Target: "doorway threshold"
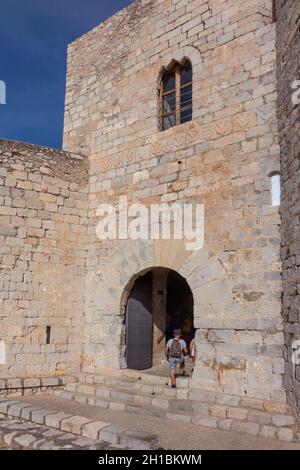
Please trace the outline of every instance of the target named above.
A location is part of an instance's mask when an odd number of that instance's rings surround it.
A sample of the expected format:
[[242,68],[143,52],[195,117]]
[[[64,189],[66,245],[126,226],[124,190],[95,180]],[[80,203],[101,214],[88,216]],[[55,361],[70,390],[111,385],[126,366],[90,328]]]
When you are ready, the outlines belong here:
[[[148,369],[142,370],[125,369],[122,371],[124,376],[135,378],[143,381],[146,383],[153,384],[155,383],[163,385],[170,385],[169,371],[169,367],[167,361],[166,363],[154,366]],[[186,375],[181,377],[179,370],[179,366],[177,372],[177,386],[180,388],[189,388],[191,384],[193,365],[192,361],[187,357],[186,364]]]

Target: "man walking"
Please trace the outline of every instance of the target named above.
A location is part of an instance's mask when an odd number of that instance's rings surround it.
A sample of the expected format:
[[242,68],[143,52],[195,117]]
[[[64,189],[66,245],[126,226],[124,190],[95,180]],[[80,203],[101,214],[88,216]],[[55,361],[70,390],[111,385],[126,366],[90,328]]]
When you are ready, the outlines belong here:
[[165,350],[165,354],[167,359],[168,359],[170,371],[170,376],[171,380],[172,388],[176,388],[176,367],[178,363],[180,365],[180,369],[183,373],[185,364],[184,358],[184,354],[188,354],[187,346],[184,340],[181,339],[182,333],[181,329],[177,329],[173,331],[174,338],[168,341]]

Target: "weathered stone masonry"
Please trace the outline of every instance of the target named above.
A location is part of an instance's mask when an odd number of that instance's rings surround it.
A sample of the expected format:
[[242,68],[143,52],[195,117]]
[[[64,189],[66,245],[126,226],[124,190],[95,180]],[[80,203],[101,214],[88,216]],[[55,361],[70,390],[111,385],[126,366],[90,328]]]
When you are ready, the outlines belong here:
[[[1,300],[0,319],[1,323],[0,338],[5,348],[5,355],[0,366],[0,378],[11,377],[45,377],[53,375],[62,375],[79,369],[81,349],[81,336],[80,331],[82,320],[84,281],[86,252],[87,208],[87,160],[82,157],[55,150],[19,143],[0,140],[0,158],[1,162],[0,175],[0,270]],[[47,345],[47,326],[49,341]]]
[[283,277],[283,313],[286,347],[285,351],[286,365],[286,374],[285,383],[289,402],[300,415],[300,365],[295,364],[295,354],[300,348],[300,219],[299,209],[300,203],[300,106],[292,103],[292,83],[296,80],[300,80],[300,3],[296,0],[279,0],[277,4],[277,46],[278,68],[277,72],[279,93],[278,102],[278,111],[281,151],[282,197],[281,213],[282,221],[282,243]]
[[[194,313],[199,357],[193,378],[194,385],[204,389],[264,398],[282,402],[286,400],[283,385],[284,362],[283,355],[283,330],[281,312],[281,278],[279,217],[278,208],[271,206],[269,173],[279,170],[279,152],[276,113],[276,73],[275,26],[272,20],[272,1],[170,0],[148,0],[135,2],[69,46],[64,143],[65,149],[90,155],[89,213],[92,219],[88,249],[85,313],[83,371],[94,372],[104,366],[117,368],[124,367],[124,299],[133,279],[141,271],[157,266],[172,268],[186,278],[193,292],[195,303]],[[206,211],[205,246],[203,251],[191,257],[179,243],[125,241],[101,243],[95,235],[97,205],[104,202],[117,203],[120,195],[128,195],[129,202],[139,200],[148,206],[152,203],[182,200],[204,202]],[[158,88],[161,72],[175,60],[180,61],[185,57],[191,60],[193,68],[194,112],[193,121],[162,132],[158,132]]]
[[[114,369],[126,368],[124,319],[126,300],[134,281],[140,273],[155,267],[173,268],[187,280],[194,297],[194,318],[198,356],[191,384],[192,393],[237,395],[239,399],[270,401],[280,409],[285,409],[286,395],[284,384],[285,365],[280,246],[280,216],[278,207],[272,207],[270,174],[280,171],[280,151],[278,139],[275,25],[272,19],[272,0],[138,0],[69,46],[64,141],[65,153],[1,140],[0,206],[1,266],[1,339],[5,347],[6,363],[0,366],[0,377],[59,375],[80,371],[91,374],[103,371],[103,367]],[[100,203],[118,204],[119,196],[128,195],[128,202],[139,201],[146,204],[177,201],[202,202],[205,206],[205,242],[203,250],[190,254],[181,241],[99,241],[96,236],[97,208]],[[297,333],[297,288],[296,223],[297,202],[291,191],[296,187],[297,169],[291,151],[295,146],[283,130],[286,101],[282,82],[279,99],[281,140],[283,147],[283,184],[285,192],[283,206],[284,312],[288,362],[286,377],[291,377],[291,329]],[[193,121],[162,132],[158,129],[158,90],[161,73],[175,61],[191,60],[193,71]],[[289,397],[295,402],[299,381],[286,378]],[[279,24],[279,41],[288,42],[284,27]],[[290,115],[296,135],[295,109]],[[290,212],[291,201],[296,209]]]

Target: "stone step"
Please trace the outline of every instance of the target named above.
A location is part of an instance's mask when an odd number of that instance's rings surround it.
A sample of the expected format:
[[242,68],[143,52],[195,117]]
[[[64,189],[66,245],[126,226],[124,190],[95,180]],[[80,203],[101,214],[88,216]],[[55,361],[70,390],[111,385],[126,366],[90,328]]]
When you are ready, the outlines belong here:
[[[242,408],[237,406],[219,405],[215,403],[194,401],[193,400],[165,399],[141,393],[129,393],[122,390],[99,388],[92,387],[83,389],[90,393],[84,393],[80,385],[87,387],[87,384],[77,384],[78,388],[74,387],[74,391],[56,391],[55,394],[61,398],[107,409],[152,416],[188,423],[203,427],[232,431],[287,441],[300,441],[300,433],[296,426],[294,417],[280,414],[273,414],[251,408]],[[100,396],[103,389],[108,390],[107,396]]]
[[[186,399],[205,403],[243,408],[264,412],[276,415],[280,414],[285,415],[292,416],[290,407],[286,404],[252,398],[213,392],[195,388],[180,387],[181,382],[186,380],[179,378],[177,381],[177,389],[170,388],[169,380],[165,377],[160,377],[160,383],[155,382],[149,383],[141,379],[137,379],[122,376],[114,377],[102,375],[79,375],[77,383],[83,385],[92,385],[98,388],[103,387],[114,388],[126,393],[141,392],[147,395],[154,395],[158,397],[170,399],[171,398],[176,398],[181,400]],[[75,391],[74,384],[69,383],[66,387],[67,390]]]
[[[166,376],[162,376],[154,374],[147,373],[140,371],[134,371],[125,369],[113,375],[97,374],[79,374],[76,376],[76,380],[83,383],[106,383],[111,385],[115,385],[124,383],[129,384],[134,384],[141,383],[144,385],[162,386],[171,385],[170,378]],[[181,389],[186,389],[190,388],[191,384],[191,379],[188,377],[182,377],[178,376],[177,379],[177,387]]]
[[[176,390],[167,388],[164,390],[171,395],[154,394],[143,390],[135,390],[131,388],[101,385],[83,384],[79,383],[67,384],[66,391],[81,396],[94,397],[102,402],[106,403],[112,400],[121,403],[119,409],[123,408],[128,403],[132,403],[165,410],[186,412],[203,417],[211,415],[218,418],[241,419],[239,420],[255,419],[262,424],[274,424],[281,423],[282,426],[287,426],[295,424],[295,418],[292,416],[275,413],[265,410],[258,410],[250,406],[251,402],[248,401],[244,406],[240,406],[239,403],[217,403],[213,401],[209,401],[205,395],[196,394],[197,400],[189,398],[179,398],[176,394]],[[91,405],[91,401],[86,402]]]
[[173,409],[185,411],[193,411],[193,405],[198,403],[187,399],[180,399],[173,393],[177,391],[173,389],[166,389],[166,393],[170,392],[170,396],[146,392],[142,390],[136,390],[133,388],[127,388],[119,386],[111,387],[104,385],[94,385],[88,384],[74,383],[66,385],[66,391],[68,392],[82,394],[91,397],[97,397],[97,398],[105,401],[110,400],[116,400],[125,403],[123,402],[135,403],[161,409]]
[[163,403],[154,398],[150,401],[144,399],[143,395],[133,395],[132,400],[128,399],[114,397],[105,397],[95,396],[81,392],[71,391],[56,391],[54,394],[64,399],[75,401],[79,403],[117,411],[123,411],[131,413],[155,416],[157,417],[171,419],[184,422],[191,423],[193,411],[190,408],[189,413],[181,409],[177,409],[170,404]]
[[172,389],[167,382],[162,385],[160,384],[148,384],[141,381],[132,381],[125,379],[116,379],[97,377],[93,377],[95,378],[85,380],[85,382],[80,382],[70,383],[66,385],[66,390],[75,390],[76,384],[80,384],[80,386],[87,386],[87,390],[90,390],[90,387],[105,388],[112,389],[110,388],[124,389],[124,391],[132,393],[133,391],[137,392],[139,391],[143,393],[151,395],[156,395],[177,398],[181,399],[188,398],[188,389],[184,388]]
[[[152,374],[148,372],[139,371],[135,371],[127,369],[122,370],[122,378],[129,378],[137,380],[137,379],[146,384],[153,385],[169,385],[171,384],[169,376],[161,376],[156,374]],[[177,376],[177,388],[190,388],[191,384],[191,377],[183,377]]]

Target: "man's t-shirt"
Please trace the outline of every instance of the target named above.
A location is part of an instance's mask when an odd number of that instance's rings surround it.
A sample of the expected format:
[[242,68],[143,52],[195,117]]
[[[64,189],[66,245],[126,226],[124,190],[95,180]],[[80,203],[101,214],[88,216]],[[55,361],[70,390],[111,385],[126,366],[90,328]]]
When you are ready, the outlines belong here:
[[[181,346],[182,350],[186,348],[186,343],[183,339],[179,339],[179,342]],[[167,343],[167,347],[170,351],[173,342],[174,340],[175,339],[170,339]]]

